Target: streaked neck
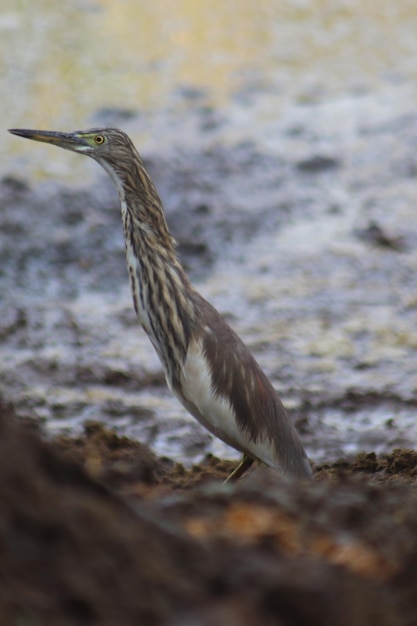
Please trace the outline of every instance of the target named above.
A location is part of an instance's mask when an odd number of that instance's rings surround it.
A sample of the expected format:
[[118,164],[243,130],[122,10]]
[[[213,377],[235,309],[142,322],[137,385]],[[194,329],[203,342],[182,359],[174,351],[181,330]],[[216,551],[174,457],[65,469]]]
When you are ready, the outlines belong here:
[[150,338],[160,358],[169,381],[175,381],[179,375],[178,370],[185,359],[196,314],[192,288],[175,252],[175,242],[168,230],[161,201],[151,180],[142,165],[138,170],[123,179],[111,166],[105,168],[115,182],[120,197],[123,229],[127,264],[134,307],[139,321]]

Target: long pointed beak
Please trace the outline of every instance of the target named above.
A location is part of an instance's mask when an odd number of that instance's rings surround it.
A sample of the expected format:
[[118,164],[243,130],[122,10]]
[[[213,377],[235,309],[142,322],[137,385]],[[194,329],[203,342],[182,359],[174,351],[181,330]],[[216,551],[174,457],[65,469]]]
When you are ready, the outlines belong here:
[[59,147],[73,151],[78,151],[82,152],[89,148],[89,145],[85,138],[74,132],[67,133],[61,132],[37,130],[23,129],[9,129],[9,132],[15,135],[41,142],[50,143]]

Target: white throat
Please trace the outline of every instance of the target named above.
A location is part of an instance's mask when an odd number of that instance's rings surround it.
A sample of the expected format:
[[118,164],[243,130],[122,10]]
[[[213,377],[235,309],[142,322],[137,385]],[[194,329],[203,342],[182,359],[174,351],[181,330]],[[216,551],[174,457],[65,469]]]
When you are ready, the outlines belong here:
[[122,181],[113,168],[109,164],[106,160],[99,160],[98,162],[109,175],[115,184],[120,198],[121,203],[125,206],[125,197],[123,185]]

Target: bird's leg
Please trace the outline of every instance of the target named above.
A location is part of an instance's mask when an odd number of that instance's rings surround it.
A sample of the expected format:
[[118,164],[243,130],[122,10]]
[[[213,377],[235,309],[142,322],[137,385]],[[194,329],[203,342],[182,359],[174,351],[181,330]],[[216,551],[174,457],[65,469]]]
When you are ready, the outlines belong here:
[[223,484],[230,482],[234,482],[240,478],[246,471],[248,469],[253,465],[254,459],[251,457],[244,454],[241,461],[226,479]]

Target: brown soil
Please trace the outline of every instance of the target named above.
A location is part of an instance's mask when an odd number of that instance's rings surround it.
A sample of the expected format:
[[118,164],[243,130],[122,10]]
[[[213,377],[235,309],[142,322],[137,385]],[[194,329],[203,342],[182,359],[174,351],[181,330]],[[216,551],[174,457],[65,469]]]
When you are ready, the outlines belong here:
[[411,625],[417,623],[417,453],[400,449],[381,459],[372,453],[347,461],[317,467],[312,484],[299,483],[258,467],[236,485],[221,484],[234,464],[209,457],[202,465],[187,469],[167,459],[158,459],[144,445],[116,435],[96,423],[90,423],[82,437],[61,437],[51,443],[45,442],[31,423],[17,423],[10,408],[2,406],[0,418],[0,547],[0,622],[1,626],[74,625],[126,626],[144,624],[256,626],[261,625]]

